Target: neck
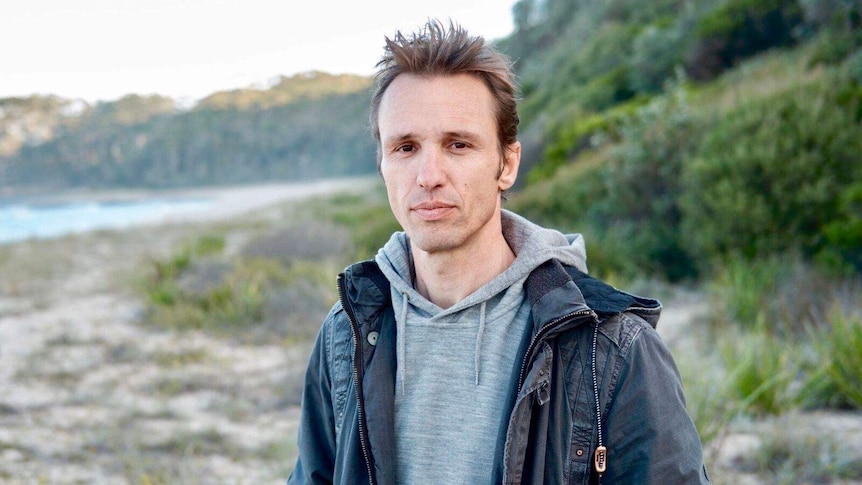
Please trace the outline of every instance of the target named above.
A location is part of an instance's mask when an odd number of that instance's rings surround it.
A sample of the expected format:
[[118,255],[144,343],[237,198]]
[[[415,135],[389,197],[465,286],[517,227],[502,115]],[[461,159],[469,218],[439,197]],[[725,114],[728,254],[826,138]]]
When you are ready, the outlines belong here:
[[414,247],[412,251],[416,280],[416,290],[430,301],[442,308],[449,308],[495,278],[512,264],[516,256],[501,233],[490,245],[485,244],[463,247],[454,252],[436,253],[427,253]]

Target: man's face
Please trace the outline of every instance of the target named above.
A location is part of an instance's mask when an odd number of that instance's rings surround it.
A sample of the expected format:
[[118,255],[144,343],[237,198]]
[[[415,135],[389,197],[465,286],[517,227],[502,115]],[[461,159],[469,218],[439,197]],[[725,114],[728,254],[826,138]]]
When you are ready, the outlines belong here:
[[453,251],[466,246],[489,242],[500,235],[499,218],[502,191],[511,187],[515,180],[520,156],[520,143],[514,143],[505,150],[505,158],[500,152],[494,113],[494,102],[490,91],[480,79],[469,75],[422,77],[402,73],[391,83],[381,101],[378,117],[381,143],[381,171],[393,214],[411,239],[414,248],[429,253]]

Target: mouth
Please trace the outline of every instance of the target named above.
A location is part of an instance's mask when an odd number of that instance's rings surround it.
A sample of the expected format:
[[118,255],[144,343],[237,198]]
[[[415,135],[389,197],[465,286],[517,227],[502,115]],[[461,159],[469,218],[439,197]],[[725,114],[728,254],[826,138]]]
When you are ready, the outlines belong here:
[[417,204],[411,207],[411,211],[424,221],[435,221],[443,218],[456,208],[452,205],[437,201],[429,201]]

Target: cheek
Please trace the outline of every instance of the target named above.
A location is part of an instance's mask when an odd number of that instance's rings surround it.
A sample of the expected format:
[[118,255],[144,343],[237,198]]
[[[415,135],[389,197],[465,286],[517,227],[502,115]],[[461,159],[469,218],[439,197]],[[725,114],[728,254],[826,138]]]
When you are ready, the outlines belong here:
[[399,189],[399,184],[395,183],[391,180],[384,179],[384,185],[386,190],[388,203],[393,214],[396,218],[400,218],[400,214],[403,210],[404,202],[404,195]]

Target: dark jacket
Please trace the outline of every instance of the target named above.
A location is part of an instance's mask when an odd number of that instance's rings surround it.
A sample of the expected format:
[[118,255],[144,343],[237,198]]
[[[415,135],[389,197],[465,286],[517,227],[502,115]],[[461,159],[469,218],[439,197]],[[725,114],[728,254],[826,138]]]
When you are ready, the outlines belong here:
[[[661,309],[659,302],[623,293],[577,270],[552,260],[535,269],[524,287],[532,309],[531,341],[523,357],[517,383],[518,395],[507,429],[500,430],[497,460],[495,474],[503,484],[577,484],[600,483],[663,484],[708,483],[699,436],[686,410],[681,380],[673,359],[654,329]],[[299,457],[288,483],[394,484],[394,406],[396,351],[396,327],[390,300],[389,283],[374,262],[362,262],[348,268],[338,279],[340,299],[327,317],[316,340],[306,376],[299,433]],[[595,452],[600,442],[607,450],[605,472],[599,477],[594,467]]]

